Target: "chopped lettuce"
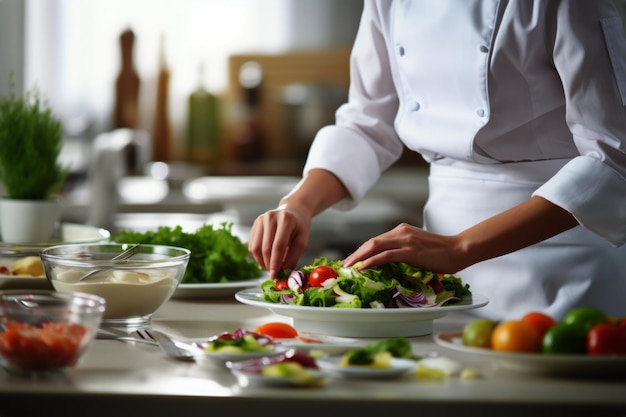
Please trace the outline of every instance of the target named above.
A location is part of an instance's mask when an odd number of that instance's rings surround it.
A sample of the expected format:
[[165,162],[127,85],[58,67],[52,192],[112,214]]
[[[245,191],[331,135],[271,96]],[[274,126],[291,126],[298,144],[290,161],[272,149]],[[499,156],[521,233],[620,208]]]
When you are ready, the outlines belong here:
[[[266,280],[261,287],[265,301],[277,303],[288,303],[307,306],[342,308],[383,308],[433,306],[456,301],[465,296],[471,295],[468,284],[463,283],[460,278],[452,274],[440,275],[402,263],[394,262],[359,271],[359,264],[349,267],[343,267],[340,261],[334,261],[321,257],[314,260],[312,264],[302,267],[299,271],[304,278],[303,287],[275,290],[274,280]],[[337,273],[337,278],[325,281],[323,287],[307,287],[306,282],[311,271],[320,265],[331,266]],[[294,271],[284,270],[279,273],[279,279],[289,276]],[[436,287],[431,286],[428,282],[437,283]],[[438,288],[437,294],[433,288]]]
[[187,268],[181,283],[218,283],[248,280],[261,276],[261,268],[249,255],[247,244],[241,241],[232,231],[233,223],[223,222],[219,225],[205,224],[194,233],[190,233],[183,231],[181,226],[172,227],[162,226],[155,231],[142,232],[131,230],[121,230],[112,236],[112,241],[119,243],[132,243],[162,245],[181,247],[189,249],[191,253]]

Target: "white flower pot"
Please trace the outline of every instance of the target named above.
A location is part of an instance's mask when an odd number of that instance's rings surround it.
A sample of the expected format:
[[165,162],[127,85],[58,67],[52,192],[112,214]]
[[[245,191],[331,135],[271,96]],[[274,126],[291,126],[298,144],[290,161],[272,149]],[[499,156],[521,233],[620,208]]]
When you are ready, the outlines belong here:
[[44,200],[24,200],[5,198],[0,198],[0,234],[2,242],[15,243],[27,243],[50,242],[60,218],[60,205],[59,200],[55,198]]

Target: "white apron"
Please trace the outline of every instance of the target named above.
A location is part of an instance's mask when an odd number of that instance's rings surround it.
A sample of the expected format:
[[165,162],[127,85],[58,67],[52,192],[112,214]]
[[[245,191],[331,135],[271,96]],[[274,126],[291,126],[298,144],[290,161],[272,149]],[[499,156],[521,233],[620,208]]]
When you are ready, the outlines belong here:
[[[626,245],[615,249],[608,242],[579,226],[545,241],[513,253],[479,263],[459,272],[458,276],[470,285],[471,292],[489,297],[489,304],[483,308],[472,310],[472,314],[498,320],[515,319],[532,310],[542,311],[559,319],[574,306],[595,306],[614,316],[626,316]],[[443,159],[432,163],[429,180],[429,198],[424,209],[424,227],[429,231],[449,235],[462,231],[529,198],[532,192],[558,171],[569,160],[559,160],[487,165]]]

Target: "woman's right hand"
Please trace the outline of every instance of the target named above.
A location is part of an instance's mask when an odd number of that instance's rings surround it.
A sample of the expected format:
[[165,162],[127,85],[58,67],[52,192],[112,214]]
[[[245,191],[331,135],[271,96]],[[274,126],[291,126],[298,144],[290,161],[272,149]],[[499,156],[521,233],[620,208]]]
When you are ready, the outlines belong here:
[[337,202],[349,196],[348,191],[337,177],[329,171],[321,169],[313,169],[307,173],[291,192],[281,200],[279,207],[261,214],[253,224],[248,244],[248,248],[260,267],[268,270],[271,278],[276,278],[278,272],[282,269],[295,269],[297,263],[307,246],[313,217]]
[[309,212],[287,204],[283,204],[277,208],[266,212],[259,216],[253,224],[248,244],[249,251],[261,267],[267,269],[271,279],[276,278],[278,271],[282,269],[294,269],[300,257],[306,248],[308,242],[312,220],[312,216]]

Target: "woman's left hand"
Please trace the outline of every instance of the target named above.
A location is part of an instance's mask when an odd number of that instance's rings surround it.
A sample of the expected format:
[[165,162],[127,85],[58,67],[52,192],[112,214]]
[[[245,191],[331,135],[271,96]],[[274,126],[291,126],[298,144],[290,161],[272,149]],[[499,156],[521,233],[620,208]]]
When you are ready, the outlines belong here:
[[432,233],[406,223],[402,223],[391,230],[368,240],[344,260],[343,265],[349,267],[360,261],[363,262],[359,269],[366,269],[389,262],[403,262],[413,266],[440,273],[455,273],[467,266],[462,260],[462,251],[459,240],[456,236],[446,236]]

